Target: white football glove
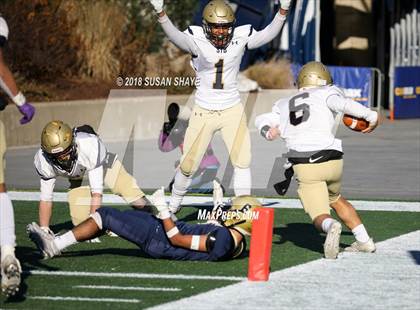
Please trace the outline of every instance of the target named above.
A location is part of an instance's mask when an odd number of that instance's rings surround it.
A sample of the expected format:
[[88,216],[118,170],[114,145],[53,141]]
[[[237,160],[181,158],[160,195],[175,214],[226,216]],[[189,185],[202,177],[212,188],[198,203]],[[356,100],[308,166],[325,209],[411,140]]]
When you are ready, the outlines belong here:
[[165,199],[164,191],[164,187],[161,187],[161,188],[155,191],[152,195],[148,196],[149,201],[150,201],[157,210],[157,217],[163,220],[171,217],[171,212],[169,209]]
[[149,0],[157,14],[161,13],[163,11],[164,1],[165,0]]
[[286,10],[286,11],[289,10],[291,4],[291,0],[280,0],[280,5],[281,9]]

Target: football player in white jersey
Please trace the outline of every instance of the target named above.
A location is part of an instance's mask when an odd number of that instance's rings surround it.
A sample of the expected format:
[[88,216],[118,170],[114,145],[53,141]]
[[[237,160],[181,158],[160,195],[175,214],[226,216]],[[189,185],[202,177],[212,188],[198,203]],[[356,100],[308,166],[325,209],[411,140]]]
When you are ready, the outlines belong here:
[[[70,190],[68,194],[68,200],[72,221],[75,226],[83,221],[101,205],[104,183],[110,188],[112,192],[123,197],[126,202],[137,208],[143,208],[146,204],[145,195],[138,186],[135,179],[125,170],[115,154],[109,153],[101,140],[91,127],[86,125],[72,129],[66,124],[61,121],[52,121],[45,126],[41,135],[41,146],[34,158],[34,164],[40,180],[39,224],[45,232],[52,234],[49,228],[53,205],[53,192],[57,176],[68,178],[70,182]],[[81,186],[85,173],[88,177],[89,186]]]
[[[0,119],[0,235],[1,257],[1,287],[3,292],[8,296],[15,295],[18,290],[21,281],[20,276],[21,268],[19,262],[15,256],[15,230],[14,215],[12,203],[7,193],[6,188],[4,174],[5,164],[4,157],[6,150],[6,145],[5,128],[3,123]],[[11,100],[15,103],[19,111],[24,116],[19,120],[22,125],[31,121],[35,113],[35,109],[31,104],[27,103],[26,99],[23,94],[19,91],[14,78],[3,57],[3,49],[7,42],[9,33],[8,26],[4,18],[0,17],[0,89],[9,96]],[[0,103],[0,112],[6,107],[7,101],[1,98]]]
[[170,208],[174,213],[179,210],[182,199],[191,183],[191,179],[199,164],[215,132],[221,130],[222,137],[227,147],[234,170],[234,177],[233,181],[235,196],[249,195],[251,190],[251,173],[250,169],[251,155],[250,137],[246,118],[238,90],[238,75],[242,57],[247,49],[254,49],[260,47],[274,39],[279,33],[285,21],[291,0],[281,0],[281,7],[271,23],[263,30],[257,31],[250,25],[235,27],[235,16],[231,7],[224,0],[212,0],[205,7],[203,13],[203,27],[191,26],[184,32],[179,31],[173,24],[163,9],[163,0],[150,0],[159,17],[159,21],[165,33],[171,41],[181,49],[191,54],[192,58],[192,65],[196,72],[199,83],[195,97],[195,104],[184,139],[184,153],[181,159],[181,165],[175,177],[170,204]]
[[305,210],[309,215],[317,229],[327,234],[324,249],[325,257],[334,259],[338,256],[341,230],[341,224],[330,216],[330,208],[334,209],[336,213],[346,226],[352,230],[356,240],[350,247],[345,248],[346,251],[363,252],[374,252],[376,248],[373,241],[369,236],[354,207],[340,194],[343,165],[341,140],[335,138],[335,118],[337,114],[343,113],[367,120],[370,125],[364,132],[368,133],[375,129],[378,123],[378,114],[356,102],[346,98],[341,90],[332,84],[332,80],[327,68],[321,62],[311,62],[302,67],[299,73],[297,83],[299,89],[298,93],[288,98],[279,100],[274,105],[271,113],[261,115],[256,118],[256,126],[266,140],[273,140],[280,136],[285,140],[288,152],[285,156],[292,166],[284,184],[288,185],[293,174],[292,169],[297,176],[298,186],[298,195]]

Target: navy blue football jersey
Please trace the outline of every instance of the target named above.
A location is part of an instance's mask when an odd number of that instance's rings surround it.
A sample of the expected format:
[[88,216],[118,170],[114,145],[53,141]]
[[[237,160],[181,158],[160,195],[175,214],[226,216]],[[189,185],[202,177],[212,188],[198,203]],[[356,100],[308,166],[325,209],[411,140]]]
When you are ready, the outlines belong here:
[[125,239],[136,244],[147,254],[155,258],[165,258],[179,260],[213,261],[225,259],[228,259],[234,244],[233,238],[229,229],[211,224],[189,224],[177,220],[176,225],[182,234],[195,235],[206,235],[213,231],[216,238],[216,241],[211,252],[202,252],[184,248],[173,246],[167,237],[161,221],[149,213],[133,210],[121,211],[111,208],[101,208],[97,210],[101,216],[103,228],[110,230]]

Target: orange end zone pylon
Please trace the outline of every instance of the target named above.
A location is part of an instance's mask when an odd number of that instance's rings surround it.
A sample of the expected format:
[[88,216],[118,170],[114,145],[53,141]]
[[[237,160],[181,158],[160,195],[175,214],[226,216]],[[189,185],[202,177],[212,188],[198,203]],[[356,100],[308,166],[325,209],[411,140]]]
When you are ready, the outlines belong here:
[[254,218],[252,224],[252,232],[251,236],[249,260],[248,273],[248,280],[253,281],[267,281],[269,277],[272,243],[274,216],[274,208],[257,208],[253,211],[258,212],[258,218]]

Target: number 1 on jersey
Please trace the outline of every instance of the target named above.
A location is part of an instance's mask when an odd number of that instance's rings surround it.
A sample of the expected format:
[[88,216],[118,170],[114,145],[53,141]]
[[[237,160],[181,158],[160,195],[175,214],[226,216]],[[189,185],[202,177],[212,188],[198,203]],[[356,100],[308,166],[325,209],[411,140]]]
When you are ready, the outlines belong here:
[[216,72],[216,76],[215,83],[213,83],[213,88],[216,89],[222,89],[224,88],[224,84],[222,83],[223,77],[223,71],[224,61],[225,60],[221,59],[215,64]]

